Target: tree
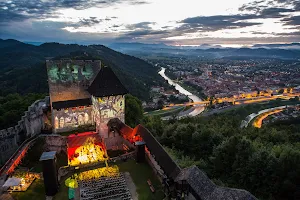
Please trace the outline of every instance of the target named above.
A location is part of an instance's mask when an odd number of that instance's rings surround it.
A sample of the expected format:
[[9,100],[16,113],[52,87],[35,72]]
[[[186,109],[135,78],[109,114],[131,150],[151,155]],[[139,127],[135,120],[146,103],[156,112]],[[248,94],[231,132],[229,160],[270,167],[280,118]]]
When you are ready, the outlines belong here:
[[247,165],[248,160],[251,156],[253,152],[253,147],[252,142],[240,136],[233,136],[226,140],[222,143],[214,150],[212,160],[214,167],[214,171],[215,175],[220,176],[227,176],[231,177],[232,181],[237,183],[243,174],[242,172],[242,168]]
[[284,93],[284,89],[280,89],[278,92],[279,94],[283,94]]
[[159,101],[158,99],[157,106],[158,104],[158,109],[162,109],[164,104],[164,101],[160,99]]
[[143,118],[143,112],[142,103],[138,98],[128,94],[125,98],[125,120],[126,124],[130,126],[130,127],[134,127],[142,122]]

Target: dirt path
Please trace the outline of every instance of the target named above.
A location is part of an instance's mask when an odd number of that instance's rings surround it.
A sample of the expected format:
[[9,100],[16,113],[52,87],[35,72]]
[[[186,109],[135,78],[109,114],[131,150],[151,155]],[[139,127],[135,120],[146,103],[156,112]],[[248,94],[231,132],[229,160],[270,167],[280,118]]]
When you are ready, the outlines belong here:
[[138,195],[136,191],[136,187],[131,177],[129,172],[125,172],[124,175],[125,175],[125,179],[126,183],[131,195],[133,200],[138,200]]

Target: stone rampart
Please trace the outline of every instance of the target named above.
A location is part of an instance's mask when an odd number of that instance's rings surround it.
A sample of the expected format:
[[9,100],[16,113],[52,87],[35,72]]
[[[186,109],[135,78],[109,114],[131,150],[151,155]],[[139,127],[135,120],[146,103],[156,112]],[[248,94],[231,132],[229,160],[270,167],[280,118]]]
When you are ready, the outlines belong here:
[[44,127],[43,113],[43,109],[49,105],[49,95],[43,99],[35,101],[32,105],[29,106],[27,110],[15,126],[6,129],[0,130],[0,152],[1,150],[0,159],[0,165],[4,164],[10,157],[22,142],[26,139],[41,133]]

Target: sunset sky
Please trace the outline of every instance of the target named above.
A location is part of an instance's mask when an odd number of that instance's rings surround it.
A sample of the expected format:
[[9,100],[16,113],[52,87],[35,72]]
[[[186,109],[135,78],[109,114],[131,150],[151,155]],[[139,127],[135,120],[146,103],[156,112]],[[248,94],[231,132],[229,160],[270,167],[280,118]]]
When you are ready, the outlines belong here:
[[300,0],[262,0],[256,1],[240,0],[125,0],[16,0],[0,0],[0,38],[5,39],[11,38],[23,41],[76,43],[82,44],[124,42],[164,43],[171,45],[198,45],[202,44],[241,45],[250,45],[258,43],[281,43],[300,42]]

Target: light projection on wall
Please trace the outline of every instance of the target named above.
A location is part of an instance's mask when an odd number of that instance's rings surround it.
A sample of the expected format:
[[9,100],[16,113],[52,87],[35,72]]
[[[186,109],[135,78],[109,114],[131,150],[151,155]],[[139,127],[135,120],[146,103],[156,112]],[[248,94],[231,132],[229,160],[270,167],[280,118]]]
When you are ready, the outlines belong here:
[[124,122],[125,104],[125,99],[123,95],[116,95],[118,96],[102,97],[103,98],[92,97],[93,107],[93,112],[94,120],[96,123],[97,130],[104,134],[108,132],[107,124],[110,119],[114,118],[118,118],[122,121]]
[[70,166],[77,166],[81,164],[85,164],[94,162],[103,161],[107,160],[107,156],[105,148],[101,141],[101,139],[99,135],[95,132],[86,132],[76,135],[72,135],[68,136],[67,140],[68,148],[68,162]]
[[55,117],[54,118],[54,125],[56,130],[61,129],[65,129],[77,127],[81,125],[93,124],[91,123],[93,123],[91,115],[92,115],[92,108],[93,107],[89,106],[82,107],[84,106],[77,108],[71,108],[58,110],[54,110],[53,113]]
[[49,80],[51,83],[55,83],[59,82],[63,83],[72,82],[76,82],[88,80],[91,80],[94,75],[94,73],[93,69],[91,65],[87,65],[81,66],[75,64],[67,63],[68,64],[58,67],[57,64],[50,65],[48,68],[48,74]]
[[101,68],[101,61],[93,61],[71,60],[47,60],[47,66],[48,80],[49,86],[50,98],[52,102],[65,101],[70,100],[83,99],[90,98],[90,94],[88,93],[87,89],[96,76],[99,72]]

